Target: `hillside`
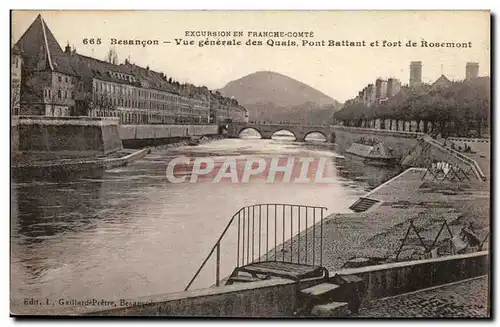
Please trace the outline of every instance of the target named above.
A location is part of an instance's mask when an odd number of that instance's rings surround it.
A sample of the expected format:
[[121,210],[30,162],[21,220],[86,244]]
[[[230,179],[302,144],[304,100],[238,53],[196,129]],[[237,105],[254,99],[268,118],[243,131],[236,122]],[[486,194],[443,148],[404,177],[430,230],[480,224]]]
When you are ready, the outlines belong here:
[[229,97],[234,97],[241,104],[249,110],[250,120],[287,121],[306,121],[312,123],[324,123],[331,118],[334,112],[340,108],[340,104],[334,99],[311,87],[301,82],[294,79],[278,73],[267,71],[261,71],[243,77],[229,83],[223,88],[219,90],[222,95]]

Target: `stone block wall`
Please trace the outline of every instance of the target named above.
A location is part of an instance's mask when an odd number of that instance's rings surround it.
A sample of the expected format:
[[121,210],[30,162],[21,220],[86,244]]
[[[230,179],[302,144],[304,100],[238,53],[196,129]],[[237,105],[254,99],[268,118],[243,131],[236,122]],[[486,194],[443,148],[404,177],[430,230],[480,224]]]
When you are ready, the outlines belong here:
[[81,155],[95,155],[111,153],[122,149],[122,143],[119,134],[118,118],[69,117],[25,116],[13,117],[11,126],[12,142],[12,151],[33,152],[72,152]]

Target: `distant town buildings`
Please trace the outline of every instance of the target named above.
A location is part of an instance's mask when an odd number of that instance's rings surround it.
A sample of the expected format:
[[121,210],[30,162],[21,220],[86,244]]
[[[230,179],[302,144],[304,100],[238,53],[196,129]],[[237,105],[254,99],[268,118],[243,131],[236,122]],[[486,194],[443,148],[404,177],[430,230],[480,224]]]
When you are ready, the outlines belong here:
[[[20,100],[18,105],[12,110],[13,114],[30,115],[119,117],[122,124],[216,123],[230,120],[239,121],[248,120],[248,111],[233,99],[226,98],[203,87],[199,87],[189,84],[181,84],[161,73],[134,64],[127,60],[121,64],[116,64],[116,59],[110,62],[100,60],[79,54],[68,45],[63,50],[40,14],[13,47],[12,80],[17,80],[13,73],[23,76],[20,83]],[[14,51],[20,51],[18,56]]]
[[476,78],[478,77],[479,67],[479,63],[468,62],[466,65],[466,75],[465,79],[470,80],[468,79]]
[[378,78],[374,84],[369,84],[359,92],[357,97],[353,101],[357,103],[362,103],[367,106],[370,106],[374,104],[380,104],[386,102],[390,98],[397,94],[401,88],[401,82],[394,78],[390,78],[386,80]]
[[410,75],[409,86],[412,87],[417,87],[421,85],[422,81],[422,62],[420,61],[412,61],[410,64]]
[[489,130],[489,121],[490,77],[478,77],[479,64],[470,62],[465,65],[465,78],[461,81],[452,81],[442,73],[432,84],[422,82],[422,62],[415,61],[410,63],[410,73],[409,84],[402,86],[400,82],[393,79],[384,80],[380,78],[376,80],[375,84],[368,84],[355,98],[346,101],[343,108],[335,113],[334,117],[338,120],[340,124],[346,126],[404,131],[421,132],[427,133],[436,128],[443,133],[465,136],[472,135],[482,135]]
[[[383,79],[379,77],[375,82],[375,84],[369,84],[362,89],[354,99],[348,101],[351,103],[362,103],[366,106],[370,107],[371,105],[383,104],[396,95],[404,88],[414,89],[423,88],[427,90],[434,90],[450,86],[453,82],[450,80],[443,74],[435,81],[430,85],[422,82],[422,75],[423,65],[421,61],[412,61],[410,64],[410,71],[409,84],[404,87],[400,81],[394,78]],[[465,77],[466,80],[473,79],[478,77],[479,67],[478,63],[469,62],[466,64]]]

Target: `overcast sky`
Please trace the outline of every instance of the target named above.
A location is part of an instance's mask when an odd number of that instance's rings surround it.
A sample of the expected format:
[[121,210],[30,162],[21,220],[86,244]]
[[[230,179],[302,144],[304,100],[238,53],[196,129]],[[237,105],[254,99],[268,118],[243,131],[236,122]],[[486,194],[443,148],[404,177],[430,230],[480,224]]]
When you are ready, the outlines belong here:
[[[168,11],[55,11],[49,12],[27,11],[17,11],[12,14],[12,41],[16,42],[40,12],[63,49],[68,41],[80,53],[103,60],[110,47],[110,38],[122,39],[159,40],[160,46],[115,46],[120,62],[130,56],[132,62],[159,71],[180,81],[207,86],[212,89],[220,88],[233,80],[257,71],[275,71],[303,82],[342,102],[355,96],[366,84],[374,82],[377,77],[395,77],[408,84],[410,61],[423,61],[423,81],[431,82],[438,78],[442,72],[452,80],[464,79],[466,62],[476,62],[480,64],[479,75],[490,75],[490,18],[488,12],[468,12],[464,11],[448,12],[363,12],[317,11],[291,12],[248,12],[198,11],[194,12]],[[248,40],[247,31],[295,31],[314,32],[314,41],[327,40],[344,40],[373,42],[377,40],[402,41],[403,47],[390,48],[306,47],[270,47],[266,45],[253,47],[220,47],[176,46],[174,38],[203,40],[184,36],[185,32],[197,30],[222,31],[244,31],[244,36],[238,39],[244,43]],[[472,49],[437,48],[408,48],[403,46],[409,39],[420,44],[422,39],[432,42],[471,42]],[[102,45],[83,45],[83,38],[101,38]],[[267,38],[253,39],[265,42]]]

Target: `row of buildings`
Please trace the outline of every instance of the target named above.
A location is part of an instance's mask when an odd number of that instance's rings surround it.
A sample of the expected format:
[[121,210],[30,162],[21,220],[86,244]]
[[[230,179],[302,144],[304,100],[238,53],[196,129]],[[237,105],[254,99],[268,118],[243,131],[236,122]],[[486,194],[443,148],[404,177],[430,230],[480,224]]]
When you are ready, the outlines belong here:
[[104,61],[79,54],[68,45],[63,50],[41,16],[39,15],[14,46],[12,50],[11,75],[11,110],[13,115],[80,116],[109,117],[119,117],[122,124],[189,124],[221,123],[231,121],[248,121],[248,111],[234,99],[225,97],[204,87],[199,87],[189,84],[179,84],[164,74],[134,64],[127,60],[121,64]]
[[[385,79],[379,78],[375,82],[375,84],[369,84],[362,89],[352,101],[355,103],[362,103],[368,107],[374,105],[381,104],[386,102],[401,91],[402,87],[402,83],[398,80],[394,78]],[[410,64],[410,69],[409,88],[417,88],[422,86],[422,61],[412,61]],[[478,63],[470,62],[466,64],[465,80],[476,78],[478,77],[479,67]],[[432,89],[449,86],[452,82],[444,75],[442,75],[429,87]]]
[[400,91],[401,87],[401,82],[394,78],[390,78],[386,80],[378,78],[374,84],[369,84],[362,89],[358,94],[354,100],[356,102],[361,102],[368,106],[375,104],[380,104],[385,102],[391,97],[395,95]]

